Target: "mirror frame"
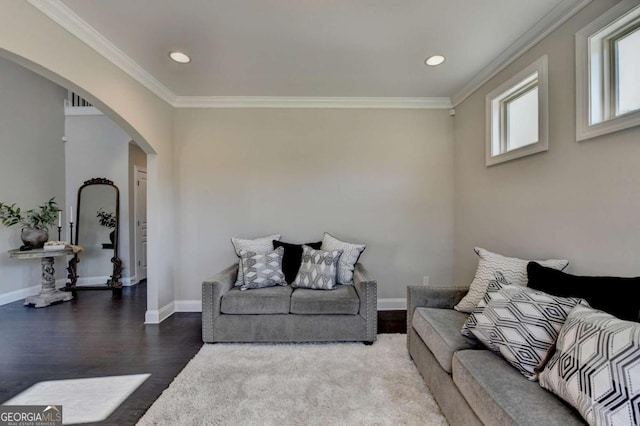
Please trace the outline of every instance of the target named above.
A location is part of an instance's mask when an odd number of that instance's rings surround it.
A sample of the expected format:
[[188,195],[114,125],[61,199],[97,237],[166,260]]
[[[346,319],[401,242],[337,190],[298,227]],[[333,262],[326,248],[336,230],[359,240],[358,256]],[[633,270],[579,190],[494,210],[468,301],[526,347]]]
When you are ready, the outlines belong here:
[[68,288],[73,289],[122,289],[122,284],[121,279],[123,270],[122,261],[118,255],[119,238],[120,216],[120,208],[119,189],[112,181],[105,178],[94,178],[84,182],[84,183],[78,190],[77,197],[76,218],[78,218],[78,223],[76,223],[75,236],[75,241],[70,242],[73,244],[79,244],[80,223],[79,221],[81,209],[82,192],[86,187],[98,185],[103,185],[113,187],[116,193],[116,204],[115,209],[116,217],[115,236],[113,246],[113,254],[111,261],[113,268],[111,279],[103,286],[77,286],[76,283],[78,278],[77,273],[77,263],[80,261],[77,253],[69,262],[69,277],[71,282]]

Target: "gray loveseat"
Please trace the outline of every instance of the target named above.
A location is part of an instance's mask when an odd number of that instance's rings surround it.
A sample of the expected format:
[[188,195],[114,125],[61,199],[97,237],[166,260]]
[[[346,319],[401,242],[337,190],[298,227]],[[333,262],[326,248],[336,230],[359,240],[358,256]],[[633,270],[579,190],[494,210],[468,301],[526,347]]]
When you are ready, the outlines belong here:
[[469,314],[456,311],[452,308],[462,299],[467,290],[453,289],[436,289],[418,286],[408,287],[407,302],[407,341],[409,353],[433,394],[443,413],[451,425],[560,425],[564,426],[585,424],[579,414],[551,393],[540,387],[538,383],[529,381],[514,368],[499,356],[482,347],[479,342],[462,336],[460,331]]
[[335,341],[362,341],[369,344],[377,339],[377,283],[370,278],[362,264],[355,264],[354,285],[339,285],[333,290],[315,290],[280,286],[240,291],[238,287],[234,287],[239,265],[234,264],[202,284],[202,335],[204,343],[227,342],[312,342]]

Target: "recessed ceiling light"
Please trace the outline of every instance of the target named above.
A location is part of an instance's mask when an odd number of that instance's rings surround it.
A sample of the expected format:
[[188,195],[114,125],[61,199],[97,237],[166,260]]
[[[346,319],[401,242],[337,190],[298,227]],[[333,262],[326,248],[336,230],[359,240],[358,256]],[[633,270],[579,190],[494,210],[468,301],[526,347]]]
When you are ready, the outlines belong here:
[[178,51],[174,51],[169,53],[170,58],[176,62],[184,64],[187,63],[191,62],[191,58],[187,55],[183,53]]
[[431,56],[425,60],[425,64],[429,66],[436,66],[441,64],[445,61],[445,57],[441,55],[435,55]]

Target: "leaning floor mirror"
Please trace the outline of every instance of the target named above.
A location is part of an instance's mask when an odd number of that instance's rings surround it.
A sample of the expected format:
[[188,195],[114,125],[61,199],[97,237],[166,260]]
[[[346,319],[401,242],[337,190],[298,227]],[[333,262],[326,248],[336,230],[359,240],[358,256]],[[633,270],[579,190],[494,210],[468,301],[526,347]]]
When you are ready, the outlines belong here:
[[79,188],[77,198],[77,222],[75,232],[75,244],[82,247],[83,251],[70,261],[69,270],[71,281],[71,290],[80,289],[121,289],[122,262],[118,255],[119,207],[119,188],[111,181],[104,178],[96,178],[87,181]]

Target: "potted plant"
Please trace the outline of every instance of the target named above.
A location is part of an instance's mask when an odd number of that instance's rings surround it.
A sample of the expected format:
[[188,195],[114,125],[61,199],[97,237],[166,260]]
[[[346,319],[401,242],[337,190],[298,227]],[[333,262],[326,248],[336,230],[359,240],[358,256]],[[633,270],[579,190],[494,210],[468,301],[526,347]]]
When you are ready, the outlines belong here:
[[31,209],[24,212],[14,203],[10,205],[0,202],[0,220],[4,226],[9,227],[20,224],[22,226],[21,237],[24,244],[24,248],[30,249],[43,247],[44,243],[48,241],[48,228],[55,223],[59,213],[59,209],[53,197],[47,202],[36,209]]
[[115,239],[116,217],[114,212],[105,212],[101,207],[97,212],[98,223],[103,226],[111,230],[109,237],[112,244],[113,244]]

